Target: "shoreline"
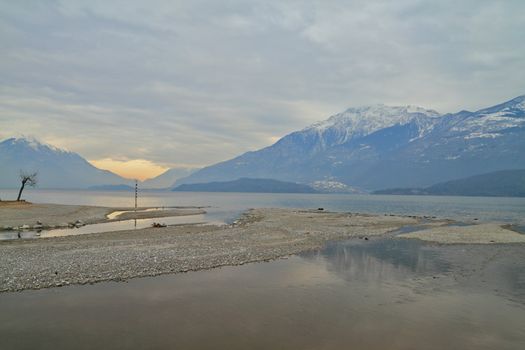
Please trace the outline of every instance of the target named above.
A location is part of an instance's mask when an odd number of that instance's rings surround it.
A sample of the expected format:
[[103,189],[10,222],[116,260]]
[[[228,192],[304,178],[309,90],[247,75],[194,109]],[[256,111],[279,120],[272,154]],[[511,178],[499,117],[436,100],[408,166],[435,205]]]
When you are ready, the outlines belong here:
[[[396,239],[415,239],[442,244],[464,244],[525,243],[525,235],[507,229],[498,224],[480,224],[465,226],[451,226],[451,221],[410,216],[339,213],[315,210],[271,209],[251,209],[232,225],[225,226],[205,225],[186,225],[138,229],[39,239],[0,241],[0,292],[8,292],[55,287],[73,284],[88,284],[106,281],[123,281],[133,278],[201,270],[224,266],[241,265],[252,262],[267,261],[321,248],[330,241],[360,238],[364,240],[381,238]],[[417,228],[406,233],[401,232],[408,227]]]
[[[126,220],[171,217],[176,216],[205,214],[207,212],[201,207],[138,207],[136,214],[133,207],[111,207],[80,205],[44,204],[35,204],[27,202],[11,202],[0,206],[0,232],[17,230],[24,226],[24,229],[42,229],[47,230],[51,229],[71,227],[78,223],[82,226],[92,224],[107,223]],[[108,218],[109,215],[116,212],[122,212],[114,218]]]
[[224,227],[209,225],[188,225],[160,228],[152,228],[35,240],[4,241],[0,243],[0,292],[7,292],[63,286],[73,284],[85,284],[106,281],[123,281],[132,278],[200,270],[229,265],[242,265],[250,262],[267,261],[322,247],[327,241],[353,238],[379,236],[411,224],[417,224],[419,220],[406,217],[380,216],[277,209],[253,209],[241,217],[236,224]]
[[483,223],[463,226],[439,226],[407,233],[403,233],[397,236],[398,238],[414,239],[418,239],[423,241],[444,244],[502,244],[525,243],[525,235],[511,228],[511,225],[496,223]]

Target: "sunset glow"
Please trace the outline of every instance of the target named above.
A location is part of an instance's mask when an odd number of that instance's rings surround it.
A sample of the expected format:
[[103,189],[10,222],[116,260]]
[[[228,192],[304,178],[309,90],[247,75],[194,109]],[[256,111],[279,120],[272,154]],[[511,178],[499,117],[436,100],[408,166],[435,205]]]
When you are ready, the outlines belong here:
[[90,160],[90,163],[99,168],[111,171],[125,178],[143,180],[151,178],[159,175],[168,169],[168,168],[160,166],[147,160],[142,159],[128,160],[129,161],[114,160],[110,158],[104,158],[106,159]]

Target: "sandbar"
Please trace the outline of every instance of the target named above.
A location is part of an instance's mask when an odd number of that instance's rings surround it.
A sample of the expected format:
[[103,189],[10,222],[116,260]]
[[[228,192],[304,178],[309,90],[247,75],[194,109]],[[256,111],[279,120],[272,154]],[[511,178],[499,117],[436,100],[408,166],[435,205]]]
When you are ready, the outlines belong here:
[[495,223],[478,224],[463,226],[442,226],[398,235],[399,238],[409,238],[446,244],[482,244],[505,243],[525,243],[525,235],[505,228],[501,224]]
[[238,265],[252,262],[269,260],[322,247],[327,241],[355,237],[366,238],[384,234],[404,226],[418,223],[417,219],[407,217],[366,215],[285,209],[254,209],[245,214],[235,225],[224,226],[204,225],[189,225],[160,228],[152,228],[30,240],[0,241],[0,292],[36,289],[73,284],[82,284],[113,280],[126,280],[130,278],[205,269],[228,265]]

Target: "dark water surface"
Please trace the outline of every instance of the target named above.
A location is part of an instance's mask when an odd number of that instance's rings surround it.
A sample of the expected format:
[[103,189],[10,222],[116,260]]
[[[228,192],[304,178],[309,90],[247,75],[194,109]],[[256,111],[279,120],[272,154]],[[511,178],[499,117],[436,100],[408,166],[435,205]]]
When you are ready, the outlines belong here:
[[126,283],[108,282],[99,284],[0,294],[0,349],[7,349],[445,349],[523,349],[525,342],[525,261],[523,246],[443,246],[398,239],[372,239],[368,241],[357,239],[343,242],[331,243],[321,250],[267,263],[258,263],[183,274],[133,279]]

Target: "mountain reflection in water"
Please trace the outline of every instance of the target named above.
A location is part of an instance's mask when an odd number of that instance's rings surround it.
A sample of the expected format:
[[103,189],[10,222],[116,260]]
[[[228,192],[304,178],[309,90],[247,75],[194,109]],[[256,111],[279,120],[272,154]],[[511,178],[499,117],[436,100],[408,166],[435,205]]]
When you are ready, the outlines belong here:
[[[419,241],[412,240],[375,239],[370,241],[358,240],[352,240],[345,242],[330,243],[320,252],[327,264],[327,270],[337,272],[340,277],[347,280],[379,281],[391,279],[399,279],[410,276],[425,275],[447,272],[450,264],[443,260],[435,250],[425,249]],[[303,258],[307,259],[311,258],[311,254],[302,254]]]
[[33,348],[46,349],[137,348],[172,349],[338,349],[345,348],[368,349],[522,349],[525,339],[525,276],[525,258],[522,245],[496,246],[441,246],[405,240],[371,238],[367,241],[358,239],[328,244],[324,249],[266,263],[257,263],[182,274],[133,279],[126,283],[113,282],[16,293],[0,294],[0,334],[3,349]]

